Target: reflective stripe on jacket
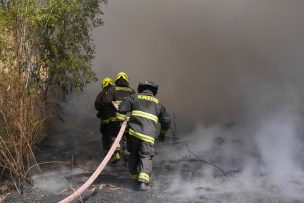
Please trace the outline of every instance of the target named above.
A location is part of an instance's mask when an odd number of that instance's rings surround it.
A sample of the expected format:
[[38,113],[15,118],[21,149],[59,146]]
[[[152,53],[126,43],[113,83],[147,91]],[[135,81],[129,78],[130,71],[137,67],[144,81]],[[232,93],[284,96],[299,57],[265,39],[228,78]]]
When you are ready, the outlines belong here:
[[[106,97],[106,102],[110,104],[112,103],[113,100],[119,107],[123,99],[135,93],[135,92],[131,87],[119,86],[114,86],[109,89],[109,90]],[[125,115],[121,113],[116,113],[116,117],[117,121],[122,121],[125,119]]]
[[107,119],[101,119],[100,124],[102,125],[109,124],[111,122],[116,122],[117,120],[117,118],[115,117],[111,117]]
[[129,127],[130,127],[129,134],[137,138],[153,144],[155,140],[157,129],[157,123],[160,122],[162,131],[167,131],[170,127],[171,122],[170,117],[163,106],[155,96],[153,96],[152,91],[147,90],[139,94],[135,94],[128,97],[121,102],[119,109],[119,113],[124,114],[131,111],[131,116],[128,123]]

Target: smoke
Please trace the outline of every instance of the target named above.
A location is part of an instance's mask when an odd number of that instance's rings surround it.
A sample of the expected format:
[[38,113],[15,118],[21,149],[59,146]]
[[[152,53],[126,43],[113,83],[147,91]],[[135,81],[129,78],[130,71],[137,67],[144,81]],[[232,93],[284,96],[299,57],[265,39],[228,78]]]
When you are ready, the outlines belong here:
[[[160,158],[156,157],[156,163],[163,173],[157,176],[157,186],[161,188],[165,184],[170,184],[168,191],[179,195],[183,198],[194,201],[203,197],[212,202],[216,201],[231,202],[282,202],[303,201],[304,177],[302,150],[303,152],[303,117],[301,113],[301,104],[295,92],[264,87],[264,94],[255,95],[255,91],[248,94],[252,96],[246,105],[250,107],[238,122],[229,125],[217,124],[206,127],[199,123],[192,133],[182,135],[180,142],[173,146],[160,146],[158,153],[164,155]],[[225,178],[218,169],[200,161],[200,159],[217,165],[228,174]],[[175,170],[165,170],[170,167]]]
[[[129,75],[132,85],[135,89],[139,81],[150,80],[157,82],[160,86],[159,97],[171,112],[175,112],[180,120],[192,122],[197,120],[201,120],[208,123],[221,122],[229,122],[237,119],[244,114],[247,110],[244,106],[249,98],[247,92],[253,90],[263,92],[263,85],[271,86],[278,89],[283,88],[288,85],[303,98],[301,93],[303,71],[302,64],[302,53],[304,28],[301,24],[303,17],[301,9],[303,2],[299,1],[288,2],[272,0],[265,1],[233,0],[229,1],[219,0],[214,1],[209,0],[205,1],[159,0],[149,2],[132,0],[122,2],[113,0],[104,9],[104,17],[105,25],[93,33],[96,46],[96,59],[94,63],[99,82],[87,88],[82,99],[74,98],[70,100],[86,101],[90,105],[94,102],[95,96],[101,89],[99,83],[106,76],[114,77],[118,71],[125,71]],[[94,108],[86,105],[84,109],[92,115]]]
[[[94,64],[99,79],[109,76],[113,77],[122,70],[129,75],[131,84],[135,89],[139,81],[150,80],[159,84],[159,98],[169,111],[176,113],[180,139],[182,144],[159,149],[164,156],[156,158],[156,163],[164,163],[161,161],[180,161],[183,153],[188,153],[184,143],[199,156],[218,164],[231,174],[236,173],[223,180],[214,170],[204,165],[197,165],[193,168],[188,164],[191,169],[198,171],[199,175],[193,173],[189,181],[185,179],[184,163],[173,172],[172,181],[167,180],[171,186],[170,191],[196,196],[201,193],[200,187],[212,189],[207,193],[211,195],[213,191],[248,191],[270,194],[273,201],[277,193],[296,198],[303,198],[303,159],[301,155],[303,150],[303,105],[304,95],[302,90],[304,71],[303,67],[304,28],[302,24],[304,17],[302,10],[304,4],[302,0],[287,1],[277,0],[258,1],[246,0],[187,0],[158,0],[150,1],[132,0],[124,1],[110,0],[104,10],[105,26],[91,34],[95,37],[96,57]],[[93,103],[100,89],[100,82],[87,87],[82,95],[71,96],[66,106],[67,116],[71,116],[77,122],[83,122],[95,116]],[[183,133],[187,126],[192,126],[191,131]],[[156,184],[161,184],[160,179]]]
[[[303,163],[303,158],[299,158],[303,150],[303,141],[301,141],[297,123],[299,118],[292,114],[286,113],[285,109],[265,119],[261,119],[257,125],[254,121],[248,121],[241,125],[237,125],[228,128],[224,126],[218,125],[206,128],[200,126],[191,134],[187,135],[174,149],[170,146],[162,146],[158,150],[162,157],[156,157],[156,165],[163,170],[161,174],[156,174],[156,185],[162,189],[165,183],[169,185],[168,191],[181,196],[183,198],[194,201],[201,197],[209,197],[211,202],[218,201],[228,202],[256,202],[257,198],[261,198],[264,202],[280,202],[303,201],[304,178]],[[201,159],[217,165],[228,174],[226,177],[217,169],[205,163],[200,162],[197,157]],[[231,198],[226,199],[225,194],[230,194]],[[188,152],[190,151],[196,153],[196,157]],[[173,155],[172,152],[178,152]],[[169,153],[169,156],[163,156]],[[170,171],[165,169],[169,167]]]
[[40,175],[35,175],[31,177],[34,186],[39,189],[46,192],[51,193],[57,194],[62,191],[69,187],[71,183],[64,177],[69,177],[83,173],[83,170],[79,169],[71,169],[73,170],[63,167],[62,166],[61,170],[49,171]]

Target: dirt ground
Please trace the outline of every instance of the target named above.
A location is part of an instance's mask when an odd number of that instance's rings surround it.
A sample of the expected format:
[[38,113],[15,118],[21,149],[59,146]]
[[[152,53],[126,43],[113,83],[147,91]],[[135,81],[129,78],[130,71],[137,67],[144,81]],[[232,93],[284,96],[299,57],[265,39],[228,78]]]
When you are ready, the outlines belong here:
[[[54,162],[47,164],[42,164],[41,167],[43,174],[37,170],[33,170],[39,174],[33,177],[33,186],[27,186],[24,190],[23,194],[19,195],[16,191],[12,191],[12,185],[1,195],[3,202],[58,202],[70,194],[75,189],[84,183],[102,160],[103,152],[101,146],[101,135],[96,127],[85,128],[82,126],[75,128],[65,124],[65,128],[52,130],[52,135],[48,137],[40,144],[37,158],[39,163],[48,162]],[[122,161],[114,165],[109,164],[90,188],[76,202],[174,202],[179,201],[177,197],[171,196],[164,192],[160,192],[158,187],[152,185],[152,190],[148,192],[143,192],[137,191],[136,182],[129,180],[127,168]]]
[[[167,160],[162,156],[163,150],[157,150],[160,148],[172,148],[171,153],[177,153],[183,143],[174,143],[168,141],[161,145],[156,143],[156,150],[157,154],[154,160],[154,166],[152,187],[151,191],[145,192],[137,191],[135,182],[129,179],[127,169],[122,162],[114,165],[109,164],[98,178],[88,190],[76,202],[151,202],[237,202],[241,203],[245,202],[274,203],[299,202],[304,202],[304,198],[297,198],[291,197],[278,193],[265,193],[261,191],[254,191],[220,190],[221,187],[211,186],[203,182],[194,186],[189,183],[194,182],[196,178],[203,176],[197,169],[204,167],[204,163],[199,161],[175,160]],[[53,161],[63,161],[67,163],[57,162],[41,165],[41,169],[44,173],[38,173],[32,178],[33,182],[33,186],[27,186],[21,195],[8,189],[1,196],[3,202],[13,203],[18,202],[45,202],[50,203],[59,201],[72,193],[72,190],[82,185],[96,168],[102,159],[101,136],[98,130],[98,126],[90,124],[76,127],[66,124],[64,128],[59,128],[52,130],[52,135],[47,138],[41,143],[38,153],[38,162]],[[226,171],[228,177],[224,178],[219,172],[216,179],[218,185],[225,184],[225,181],[234,175],[233,171]],[[178,177],[177,172],[187,180],[188,184],[183,185],[184,181],[177,181]]]

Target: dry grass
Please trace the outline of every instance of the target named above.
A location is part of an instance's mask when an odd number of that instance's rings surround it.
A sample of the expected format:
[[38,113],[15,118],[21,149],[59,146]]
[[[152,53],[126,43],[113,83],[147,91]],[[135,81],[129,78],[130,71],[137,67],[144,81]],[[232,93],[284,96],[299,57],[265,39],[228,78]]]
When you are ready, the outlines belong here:
[[44,136],[44,128],[45,116],[39,96],[39,92],[33,88],[28,88],[28,84],[26,80],[21,77],[18,73],[12,71],[8,73],[0,73],[0,170],[0,179],[4,172],[9,175],[9,176],[15,184],[15,186],[19,192],[22,188],[24,181],[27,180],[26,173],[27,169],[35,164],[34,147]]

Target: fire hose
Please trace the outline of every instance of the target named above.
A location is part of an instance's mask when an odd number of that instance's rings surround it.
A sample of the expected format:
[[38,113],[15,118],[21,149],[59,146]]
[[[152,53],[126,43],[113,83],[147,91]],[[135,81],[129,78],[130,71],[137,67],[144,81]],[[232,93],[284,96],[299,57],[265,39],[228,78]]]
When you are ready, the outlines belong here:
[[[109,151],[101,163],[96,170],[91,176],[79,189],[69,196],[59,202],[60,203],[68,203],[72,201],[82,194],[96,179],[103,170],[107,164],[118,146],[126,128],[127,122],[128,121],[124,121],[116,138]],[[117,105],[112,104],[116,109]]]

